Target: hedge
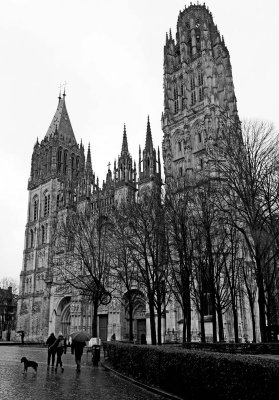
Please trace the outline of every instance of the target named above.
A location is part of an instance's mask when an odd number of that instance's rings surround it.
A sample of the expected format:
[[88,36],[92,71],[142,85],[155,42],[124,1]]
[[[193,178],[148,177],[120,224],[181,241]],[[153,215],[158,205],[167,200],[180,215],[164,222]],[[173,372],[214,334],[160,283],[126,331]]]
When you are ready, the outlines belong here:
[[166,391],[188,400],[198,400],[211,395],[214,399],[231,400],[279,400],[279,361],[252,356],[215,353],[162,346],[136,345],[114,342],[106,342],[105,348],[109,362],[114,369],[142,382],[149,385],[158,387]]

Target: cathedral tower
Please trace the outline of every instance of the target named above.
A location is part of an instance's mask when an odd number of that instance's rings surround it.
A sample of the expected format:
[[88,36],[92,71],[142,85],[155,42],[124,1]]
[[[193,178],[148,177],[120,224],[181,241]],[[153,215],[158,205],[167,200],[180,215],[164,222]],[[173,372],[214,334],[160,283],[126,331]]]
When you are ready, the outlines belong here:
[[164,111],[162,115],[162,128],[164,133],[163,144],[163,155],[166,181],[167,185],[173,178],[177,183],[190,179],[192,175],[212,171],[212,167],[207,150],[207,146],[217,141],[224,133],[226,126],[238,122],[238,115],[233,83],[229,52],[214,22],[211,14],[205,5],[191,5],[180,12],[177,23],[177,31],[174,39],[170,30],[166,37],[166,43],[164,49]]
[[77,184],[80,177],[84,174],[85,162],[83,145],[77,144],[66,107],[65,92],[59,99],[57,109],[45,137],[41,142],[37,141],[33,149],[30,178],[28,184],[29,195],[28,214],[25,232],[25,244],[23,256],[23,264],[20,279],[20,294],[18,304],[18,328],[25,331],[30,339],[48,335],[49,324],[50,288],[52,272],[51,267],[51,247],[53,231],[53,227],[59,213],[65,213],[70,207],[74,207],[77,200]]

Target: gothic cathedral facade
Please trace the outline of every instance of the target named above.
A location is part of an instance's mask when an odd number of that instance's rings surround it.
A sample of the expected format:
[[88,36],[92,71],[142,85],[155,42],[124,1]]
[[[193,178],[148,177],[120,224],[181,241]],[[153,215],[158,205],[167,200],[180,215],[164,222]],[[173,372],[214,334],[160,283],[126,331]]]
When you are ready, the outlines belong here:
[[[20,294],[18,304],[18,316],[17,329],[25,331],[27,340],[45,340],[49,333],[62,331],[65,336],[75,330],[83,329],[90,330],[92,311],[89,304],[83,302],[81,297],[67,286],[54,284],[51,269],[53,222],[61,215],[67,213],[72,204],[81,204],[93,201],[97,191],[102,200],[104,210],[109,209],[112,204],[124,198],[135,197],[136,192],[140,194],[155,185],[160,188],[162,184],[160,157],[160,150],[154,149],[149,118],[147,122],[145,148],[139,153],[138,170],[129,152],[126,128],[124,125],[122,146],[120,154],[112,169],[108,168],[106,179],[101,186],[92,169],[90,146],[85,157],[84,145],[77,143],[66,108],[65,92],[59,99],[58,106],[49,128],[43,140],[35,144],[32,157],[30,178],[28,184],[29,198],[22,271],[20,275]],[[214,22],[211,14],[205,5],[191,5],[179,13],[175,40],[171,33],[167,34],[164,50],[164,111],[162,115],[164,173],[166,186],[173,180],[178,186],[180,181],[202,170],[207,170],[211,168],[207,152],[207,144],[217,139],[227,124],[238,122],[238,115],[233,83],[229,52]],[[98,332],[101,339],[108,340],[113,333],[118,340],[128,338],[128,324],[124,309],[119,302],[112,300],[111,304],[101,306],[98,313]],[[163,341],[171,334],[181,338],[182,318],[180,307],[174,303],[169,308],[164,326]],[[146,305],[139,301],[134,313],[134,337],[138,338],[144,333],[150,343],[150,330]],[[193,312],[193,340],[198,339],[199,324],[198,315]],[[240,315],[245,324],[245,331],[249,330],[245,315]],[[232,332],[227,331],[226,337],[233,336]],[[208,326],[208,338],[211,333]]]

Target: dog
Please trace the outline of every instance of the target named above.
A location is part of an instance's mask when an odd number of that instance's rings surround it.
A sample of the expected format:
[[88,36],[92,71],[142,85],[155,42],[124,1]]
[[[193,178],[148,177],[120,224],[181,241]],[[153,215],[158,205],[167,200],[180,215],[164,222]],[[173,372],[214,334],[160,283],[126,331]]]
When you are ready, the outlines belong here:
[[37,374],[38,363],[34,361],[29,360],[25,357],[22,357],[21,359],[21,363],[24,363],[24,372],[22,373],[27,373],[27,369],[30,367],[34,369]]

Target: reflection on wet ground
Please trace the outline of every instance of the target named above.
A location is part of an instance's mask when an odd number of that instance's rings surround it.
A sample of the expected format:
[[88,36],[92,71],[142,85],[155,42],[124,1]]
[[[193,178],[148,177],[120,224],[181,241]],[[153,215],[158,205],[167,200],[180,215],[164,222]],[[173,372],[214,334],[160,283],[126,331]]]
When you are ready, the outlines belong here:
[[[163,400],[164,397],[153,394],[133,385],[106,371],[101,366],[97,367],[92,366],[91,356],[84,353],[82,357],[82,368],[80,373],[76,373],[76,367],[73,355],[69,352],[62,357],[64,370],[62,374],[59,368],[56,374],[52,368],[48,369],[46,364],[47,354],[47,349],[43,348],[19,346],[0,346],[0,400],[10,400],[14,399],[19,400],[75,400],[79,399],[110,400]],[[23,365],[20,361],[24,355],[27,359],[36,361],[39,365],[37,375],[33,370],[29,368],[27,374],[23,374]]]

